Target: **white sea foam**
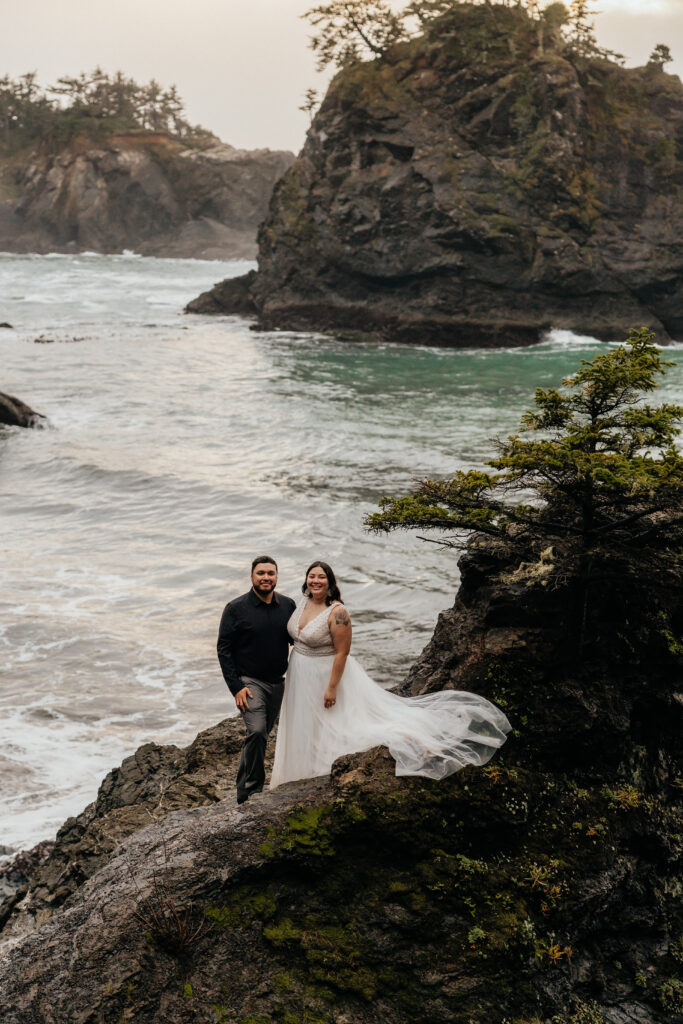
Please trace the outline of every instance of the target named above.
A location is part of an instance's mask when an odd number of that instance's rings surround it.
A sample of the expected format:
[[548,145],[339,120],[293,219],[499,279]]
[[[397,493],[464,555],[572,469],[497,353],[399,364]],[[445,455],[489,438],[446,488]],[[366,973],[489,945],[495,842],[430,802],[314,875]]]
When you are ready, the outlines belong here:
[[[35,719],[35,704],[18,713],[8,715],[0,731],[0,742],[5,753],[0,763],[0,777],[3,783],[0,793],[0,845],[17,849],[27,848],[44,838],[51,838],[66,818],[81,811],[96,795],[99,784],[104,775],[135,748],[149,738],[144,716],[134,716],[129,720],[103,719],[96,725],[71,720],[51,710],[43,722]],[[176,732],[181,739],[186,739],[179,725],[167,729],[163,738],[170,740]],[[22,739],[21,747],[11,741],[18,734]]]
[[[592,348],[600,347],[602,343],[597,339],[591,336],[579,334],[565,329],[551,329],[541,343],[552,347],[561,349]],[[614,343],[618,343],[620,339],[615,339]]]

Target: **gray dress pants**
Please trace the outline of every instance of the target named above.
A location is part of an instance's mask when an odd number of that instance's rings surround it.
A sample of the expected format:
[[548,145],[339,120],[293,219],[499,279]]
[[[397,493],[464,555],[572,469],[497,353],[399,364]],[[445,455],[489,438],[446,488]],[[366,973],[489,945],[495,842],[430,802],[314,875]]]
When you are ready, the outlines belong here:
[[251,794],[262,791],[265,779],[264,760],[268,736],[277,720],[284,694],[284,680],[278,683],[270,683],[242,675],[241,682],[251,690],[252,697],[248,699],[248,711],[240,712],[246,727],[246,736],[243,747],[236,782],[238,802],[244,802]]

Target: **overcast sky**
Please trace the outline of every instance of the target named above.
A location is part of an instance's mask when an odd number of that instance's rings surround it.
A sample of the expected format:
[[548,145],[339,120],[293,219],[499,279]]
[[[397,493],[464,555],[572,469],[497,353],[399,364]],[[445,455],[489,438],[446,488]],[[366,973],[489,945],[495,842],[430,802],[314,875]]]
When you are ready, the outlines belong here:
[[[300,149],[308,119],[298,108],[308,87],[324,90],[326,77],[316,74],[314,57],[307,45],[310,29],[300,16],[319,0],[71,0],[0,0],[3,30],[0,40],[0,73],[15,75],[36,70],[43,85],[54,82],[60,75],[73,75],[100,65],[107,73],[120,70],[142,82],[155,78],[164,86],[175,83],[185,102],[189,119],[206,127],[231,144],[246,148]],[[596,28],[599,43],[625,55],[629,66],[645,63],[655,43],[667,43],[675,60],[666,70],[683,75],[683,0],[598,0]]]

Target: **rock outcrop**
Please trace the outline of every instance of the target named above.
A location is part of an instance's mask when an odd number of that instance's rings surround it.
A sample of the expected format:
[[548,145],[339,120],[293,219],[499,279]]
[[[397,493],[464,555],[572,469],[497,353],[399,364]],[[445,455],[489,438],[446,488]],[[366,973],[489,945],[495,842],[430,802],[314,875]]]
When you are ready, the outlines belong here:
[[[54,842],[43,842],[30,852],[21,854],[0,870],[0,924],[3,941],[31,931],[46,921],[85,881],[106,864],[126,837],[176,810],[198,807],[225,799],[234,787],[243,730],[238,720],[228,719],[198,735],[192,744],[183,749],[150,743],[143,746],[104,778],[94,802],[75,818],[69,818],[60,829]],[[21,902],[21,913],[15,910]]]
[[146,255],[212,258],[254,258],[257,227],[265,213],[274,184],[295,159],[291,153],[265,150],[242,151],[220,142],[193,150],[166,134],[117,135],[102,144],[83,141],[54,154],[22,153],[5,159],[0,169],[0,249],[16,252],[67,252],[90,251],[114,253],[129,249]]
[[[550,328],[563,328],[611,340],[622,338],[633,325],[649,325],[662,340],[683,338],[683,203],[683,84],[656,65],[628,70],[607,59],[576,57],[555,34],[542,47],[537,25],[520,6],[458,4],[435,25],[430,36],[394,46],[383,58],[342,70],[332,82],[296,162],[278,184],[259,234],[259,276],[248,284],[252,312],[265,327],[359,332],[391,339],[450,345],[509,345],[535,342]],[[188,311],[233,312],[232,295],[218,289],[192,302]]]
[[[53,852],[41,857],[0,938],[0,1019],[6,1024],[221,1021],[225,1024],[409,1024],[675,1024],[683,1010],[683,911],[680,896],[681,861],[683,604],[679,567],[654,580],[616,565],[604,566],[588,596],[545,566],[518,566],[498,543],[474,539],[462,561],[462,587],[407,682],[413,693],[450,685],[475,689],[506,709],[515,731],[499,756],[482,770],[468,769],[442,782],[394,777],[391,757],[381,748],[339,759],[329,778],[293,783],[237,807],[229,793],[239,739],[230,724],[197,738],[195,752],[146,746],[105,781],[96,804],[61,832]],[[99,846],[107,818],[110,837]]]
[[41,414],[36,412],[23,402],[17,398],[4,393],[0,392],[0,424],[4,424],[29,428],[44,426],[46,418]]

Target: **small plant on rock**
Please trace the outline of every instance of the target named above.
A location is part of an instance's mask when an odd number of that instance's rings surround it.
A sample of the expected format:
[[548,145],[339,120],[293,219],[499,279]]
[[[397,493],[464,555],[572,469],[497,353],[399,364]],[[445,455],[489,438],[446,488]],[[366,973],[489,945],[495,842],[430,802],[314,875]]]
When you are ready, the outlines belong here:
[[386,0],[331,0],[331,2],[314,7],[303,15],[316,30],[311,40],[311,47],[318,56],[317,70],[322,70],[331,64],[341,67],[366,59],[384,56],[391,46],[406,35],[402,17],[394,13]]
[[197,941],[205,928],[206,922],[204,916],[197,920],[191,900],[185,907],[181,906],[170,885],[170,872],[167,851],[164,844],[164,866],[161,873],[153,872],[151,885],[147,892],[143,893],[129,864],[129,868],[138,898],[133,914],[153,943],[169,955],[179,957],[188,952]]
[[423,480],[413,494],[403,497],[384,497],[380,502],[381,511],[370,515],[365,524],[376,533],[400,529],[428,529],[450,534],[440,543],[461,548],[468,533],[479,532],[505,540],[523,550],[562,541],[563,551],[586,552],[600,547],[645,553],[681,539],[683,524],[683,459],[675,444],[683,414],[683,406],[665,404],[655,408],[642,400],[657,387],[656,379],[671,363],[664,362],[649,330],[632,331],[627,343],[581,364],[576,373],[562,382],[563,390],[536,388],[535,408],[524,413],[520,433],[494,442],[499,454],[487,464],[499,472],[460,471],[448,480]]
[[379,511],[367,516],[366,525],[373,532],[387,532],[397,529],[435,530],[445,535],[436,542],[448,547],[464,547],[469,535],[479,533],[503,541],[525,579],[553,589],[576,579],[579,632],[577,653],[583,649],[590,589],[601,571],[606,579],[609,565],[620,565],[619,576],[632,565],[645,572],[669,573],[677,569],[683,542],[683,458],[676,445],[683,407],[671,404],[652,406],[645,401],[670,363],[664,361],[649,329],[632,330],[626,343],[586,361],[557,388],[536,388],[535,407],[523,415],[520,433],[493,442],[499,453],[487,463],[495,472],[473,469],[442,480],[423,479],[411,495],[381,498]]

